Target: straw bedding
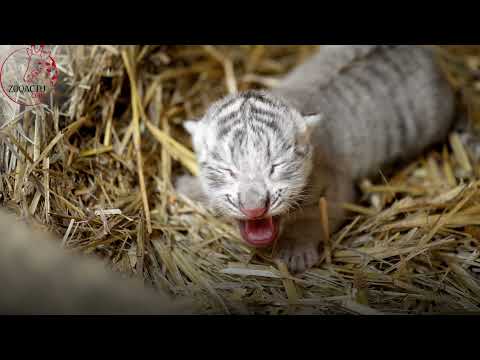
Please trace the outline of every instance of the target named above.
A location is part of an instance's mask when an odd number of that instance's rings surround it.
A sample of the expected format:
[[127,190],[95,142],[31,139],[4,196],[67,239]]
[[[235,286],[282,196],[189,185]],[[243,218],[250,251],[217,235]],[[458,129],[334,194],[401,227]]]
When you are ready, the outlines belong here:
[[[283,264],[273,262],[268,251],[257,252],[247,247],[240,238],[236,227],[224,220],[213,217],[207,210],[176,193],[172,186],[175,176],[183,172],[198,173],[188,137],[181,126],[183,120],[201,115],[208,104],[225,94],[252,88],[268,88],[290,69],[305,60],[317,46],[256,46],[95,46],[53,47],[61,75],[57,89],[68,89],[65,102],[58,108],[58,98],[52,97],[46,106],[17,108],[2,98],[0,166],[5,172],[0,178],[0,202],[20,215],[33,219],[47,231],[57,234],[65,251],[92,253],[104,259],[106,265],[128,276],[140,277],[150,286],[166,290],[176,296],[193,298],[204,313],[255,314],[411,314],[474,313],[480,311],[480,193],[480,163],[474,148],[465,147],[457,134],[453,133],[445,144],[429,150],[415,161],[377,179],[364,179],[358,183],[363,196],[357,204],[344,204],[351,212],[346,225],[327,242],[330,256],[324,256],[315,268],[300,276],[290,276]],[[442,64],[451,83],[459,92],[459,105],[469,116],[473,133],[480,119],[480,45],[437,47]]]

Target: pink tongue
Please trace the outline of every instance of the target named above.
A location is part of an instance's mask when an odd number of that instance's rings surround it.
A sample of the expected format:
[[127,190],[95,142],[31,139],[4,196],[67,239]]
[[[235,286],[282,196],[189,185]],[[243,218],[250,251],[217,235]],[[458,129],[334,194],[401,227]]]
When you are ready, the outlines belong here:
[[274,235],[274,228],[272,218],[256,220],[250,220],[246,221],[245,232],[249,240],[254,243],[265,242],[271,241]]

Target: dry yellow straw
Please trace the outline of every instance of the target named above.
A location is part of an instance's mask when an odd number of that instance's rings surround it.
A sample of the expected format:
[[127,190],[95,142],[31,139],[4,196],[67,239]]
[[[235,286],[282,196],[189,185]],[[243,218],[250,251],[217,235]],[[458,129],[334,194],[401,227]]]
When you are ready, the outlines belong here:
[[326,261],[328,265],[331,265],[332,261],[331,251],[330,236],[329,224],[328,215],[328,206],[327,201],[323,196],[320,200],[320,215],[323,234],[324,244],[324,249],[326,256]]
[[134,74],[125,49],[122,53],[122,57],[129,77],[131,89],[131,104],[133,113],[132,117],[133,137],[135,150],[137,158],[137,168],[140,187],[147,226],[147,230],[149,234],[152,232],[152,228],[147,194],[143,169],[143,162],[141,150],[140,129],[137,101],[137,91]]

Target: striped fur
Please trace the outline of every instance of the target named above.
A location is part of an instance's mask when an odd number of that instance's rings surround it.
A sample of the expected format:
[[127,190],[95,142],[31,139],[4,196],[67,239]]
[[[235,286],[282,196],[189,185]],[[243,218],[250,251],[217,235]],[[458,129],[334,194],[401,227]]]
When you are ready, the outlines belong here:
[[[332,157],[346,159],[354,177],[369,175],[376,172],[383,166],[396,160],[413,158],[428,146],[444,139],[453,121],[454,109],[454,95],[439,69],[434,56],[428,49],[415,46],[396,45],[398,46],[357,46],[327,47],[303,67],[300,67],[287,78],[284,84],[272,91],[275,95],[286,98],[302,112],[322,112],[326,120],[316,129],[313,137],[314,145]],[[317,76],[307,76],[315,68],[322,69],[323,63],[341,63],[340,59],[352,60],[354,53],[361,53],[362,57],[337,70],[336,76],[326,80],[321,70]],[[301,82],[302,77],[308,79],[309,83]],[[316,79],[317,87],[313,86]]]
[[285,103],[264,92],[251,91],[228,97],[212,105],[201,122],[186,124],[193,135],[193,141],[201,166],[201,179],[205,192],[215,194],[210,200],[210,205],[221,213],[237,218],[244,218],[239,209],[240,205],[252,207],[261,206],[269,197],[272,215],[284,213],[292,205],[287,201],[280,201],[281,199],[294,201],[304,189],[311,167],[312,148],[309,143],[307,124],[299,113]]
[[336,230],[345,216],[339,206],[341,202],[354,200],[353,184],[357,178],[377,173],[383,167],[395,161],[409,159],[417,155],[427,147],[446,138],[454,117],[454,94],[440,71],[433,54],[424,47],[401,45],[326,45],[308,61],[294,70],[275,88],[269,91],[251,91],[229,96],[213,104],[200,121],[187,123],[201,167],[200,182],[210,205],[224,215],[241,219],[240,205],[258,206],[270,202],[270,215],[283,215],[280,255],[293,271],[301,271],[313,265],[318,257],[320,234],[318,219],[318,199],[322,194],[327,197],[332,231]]

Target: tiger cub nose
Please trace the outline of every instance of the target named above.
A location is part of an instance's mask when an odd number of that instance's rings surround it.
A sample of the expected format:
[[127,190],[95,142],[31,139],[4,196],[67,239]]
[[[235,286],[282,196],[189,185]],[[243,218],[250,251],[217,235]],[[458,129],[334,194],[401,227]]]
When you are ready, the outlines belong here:
[[261,207],[263,208],[255,208],[249,209],[241,208],[242,213],[248,217],[249,218],[257,218],[261,217],[267,212],[267,208],[265,207]]

